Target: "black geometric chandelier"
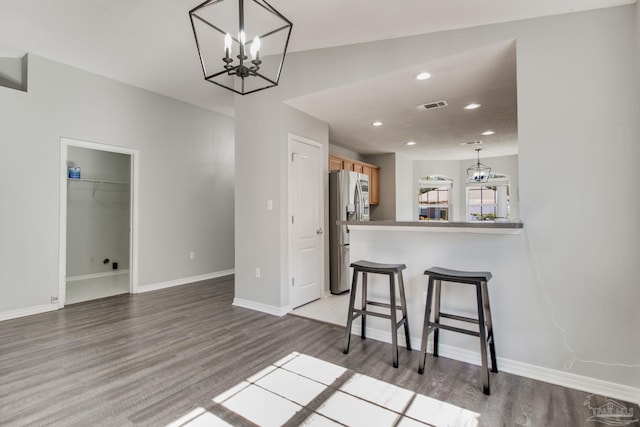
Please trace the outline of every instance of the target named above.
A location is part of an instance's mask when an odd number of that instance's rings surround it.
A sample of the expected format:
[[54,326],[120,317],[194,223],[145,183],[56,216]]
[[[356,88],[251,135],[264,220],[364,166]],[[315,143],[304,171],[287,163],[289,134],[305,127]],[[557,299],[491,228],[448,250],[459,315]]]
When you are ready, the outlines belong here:
[[292,23],[264,0],[209,0],[188,11],[205,80],[242,95],[273,87],[278,84],[292,28]]
[[478,148],[474,150],[477,152],[477,163],[474,165],[466,169],[469,182],[488,182],[490,176],[491,168],[479,162],[479,153],[482,149]]

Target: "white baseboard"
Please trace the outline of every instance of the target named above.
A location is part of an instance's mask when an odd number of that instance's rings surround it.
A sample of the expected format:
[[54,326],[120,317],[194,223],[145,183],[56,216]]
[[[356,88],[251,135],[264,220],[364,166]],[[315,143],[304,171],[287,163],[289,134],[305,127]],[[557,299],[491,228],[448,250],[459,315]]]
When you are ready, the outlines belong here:
[[[628,402],[640,404],[640,388],[633,387],[583,376],[564,371],[555,370],[499,357],[497,357],[497,363],[500,371],[553,384]],[[479,350],[478,352],[447,345],[439,344],[439,355],[448,358],[480,366],[481,364]],[[391,336],[389,332],[378,329],[367,328],[367,338],[391,343]],[[413,350],[420,351],[421,337],[411,336]],[[355,323],[352,327],[352,334],[360,336],[360,325]],[[404,334],[399,331],[398,336],[398,344],[403,347],[405,346]],[[432,354],[433,350],[432,338],[430,339],[427,348],[427,353]]]
[[640,388],[633,387],[579,375],[564,371],[560,371],[528,364],[507,359],[498,358],[498,367],[505,372],[570,388],[582,391],[633,403],[640,404]]
[[234,298],[232,305],[257,311],[280,317],[285,315],[291,311],[289,307],[281,307],[273,306],[252,301],[236,298]]
[[85,280],[105,277],[126,274],[130,273],[128,269],[124,269],[122,270],[115,270],[104,272],[91,274],[72,276],[67,276],[66,281],[69,282]]
[[217,272],[184,278],[153,284],[145,285],[139,285],[137,288],[136,293],[141,293],[173,287],[187,284],[199,281],[208,280],[215,278],[231,275],[235,273],[235,269],[230,269]]
[[[205,280],[221,277],[234,274],[234,269],[222,271],[170,281],[150,285],[138,286],[137,293],[146,292],[195,282]],[[57,310],[61,308],[56,304],[50,304],[23,308],[4,312],[0,312],[0,321],[8,320]],[[81,280],[89,278],[103,277],[120,274],[124,274],[129,270],[119,270],[116,272],[99,273],[94,275],[74,276],[74,280]]]
[[28,316],[58,310],[58,303],[49,304],[31,307],[21,308],[23,309],[12,310],[0,313],[0,321],[8,320]]

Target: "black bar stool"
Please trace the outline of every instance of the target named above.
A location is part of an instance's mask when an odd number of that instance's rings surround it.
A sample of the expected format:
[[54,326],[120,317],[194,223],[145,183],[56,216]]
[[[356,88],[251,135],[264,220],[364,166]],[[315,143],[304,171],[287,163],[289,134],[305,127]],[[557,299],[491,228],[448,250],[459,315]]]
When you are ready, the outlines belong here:
[[[434,341],[433,356],[438,358],[438,347],[439,329],[443,329],[479,337],[481,346],[482,378],[484,394],[490,395],[489,372],[487,358],[487,345],[489,345],[491,361],[491,372],[498,373],[495,349],[487,282],[492,278],[491,272],[474,272],[454,270],[438,267],[431,267],[423,273],[429,276],[425,314],[422,333],[421,350],[419,361],[418,373],[423,375],[424,371],[428,335],[434,331]],[[441,281],[474,285],[476,289],[476,298],[478,315],[477,319],[440,312]],[[449,319],[471,323],[478,325],[478,332],[447,325],[440,323],[440,317]],[[434,290],[435,283],[434,322],[430,321],[431,310]]]
[[[406,264],[384,264],[361,260],[350,264],[353,269],[353,274],[344,348],[343,353],[348,355],[349,349],[352,323],[358,316],[362,316],[361,338],[365,340],[366,319],[367,315],[384,318],[391,320],[392,352],[393,367],[398,368],[398,354],[397,331],[400,325],[404,325],[407,350],[411,350],[410,339],[402,271],[406,268]],[[367,300],[367,277],[368,273],[388,275],[390,288],[389,304]],[[362,301],[360,310],[354,307],[355,303],[358,273],[362,273]],[[388,308],[391,312],[388,314],[367,310],[367,305]],[[400,296],[400,305],[396,304],[395,284],[394,279],[396,274],[398,278],[398,285]],[[402,311],[402,319],[397,320],[397,310]]]

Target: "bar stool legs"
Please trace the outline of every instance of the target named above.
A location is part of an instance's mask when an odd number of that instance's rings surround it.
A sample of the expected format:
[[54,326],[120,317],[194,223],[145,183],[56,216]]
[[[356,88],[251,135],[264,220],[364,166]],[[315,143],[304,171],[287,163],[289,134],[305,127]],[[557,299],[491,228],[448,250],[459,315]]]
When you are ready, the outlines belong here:
[[491,313],[489,297],[488,292],[488,283],[485,281],[481,283],[482,291],[482,299],[484,303],[484,311],[486,316],[487,334],[487,339],[490,347],[491,367],[492,372],[498,373],[493,331],[493,325]]
[[434,341],[433,356],[438,358],[438,329],[433,326],[435,324],[439,322],[439,292],[436,301],[436,310],[434,310],[434,323],[430,322],[434,288],[434,281],[432,277],[429,277],[428,284],[424,320],[422,331],[418,373],[423,375],[426,361],[427,340],[430,333],[434,331]]
[[395,290],[394,275],[389,275],[390,287],[390,314],[391,326],[392,348],[392,357],[393,367],[396,368],[398,367],[398,358],[399,356],[397,338],[397,316],[395,300]]
[[[357,279],[357,272],[354,271],[352,281],[351,289],[350,293],[349,312],[347,319],[346,331],[345,340],[343,351],[344,354],[348,354],[350,345],[350,341],[352,325],[354,318],[352,315],[354,307],[356,295]],[[363,278],[363,296],[366,286],[364,283],[367,279]],[[364,340],[365,336],[364,327],[362,329],[361,336]],[[362,316],[362,322],[364,326],[365,320],[365,316]]]
[[484,310],[481,286],[476,286],[476,295],[478,310],[479,332],[481,356],[482,374],[483,392],[488,395],[490,394],[489,373],[487,359],[487,343]]
[[[491,273],[485,272],[469,272],[433,267],[425,271],[424,275],[429,275],[425,313],[423,324],[421,347],[420,351],[418,373],[423,374],[426,361],[426,354],[427,340],[430,333],[434,332],[433,349],[433,356],[438,358],[439,336],[439,330],[442,329],[479,337],[481,354],[483,393],[490,395],[489,373],[487,347],[488,345],[491,361],[491,372],[498,373],[490,306],[487,281],[492,277]],[[477,319],[440,312],[441,281],[469,284],[475,286],[478,318]],[[441,317],[464,322],[478,324],[478,332],[439,323]],[[434,321],[431,321],[432,304]]]
[[[392,359],[393,367],[398,368],[398,353],[397,330],[400,325],[404,326],[406,345],[407,350],[411,350],[410,338],[403,277],[401,271],[407,267],[403,264],[382,264],[365,261],[359,261],[351,264],[353,268],[353,277],[352,282],[343,353],[348,355],[352,325],[355,318],[361,315],[361,338],[366,339],[366,319],[367,315],[389,319],[391,324],[392,346]],[[389,303],[370,301],[367,297],[368,287],[367,279],[368,273],[388,275],[389,279]],[[362,273],[362,286],[361,309],[355,307],[358,273]],[[389,309],[389,314],[369,310],[368,306],[384,307]],[[395,278],[397,274],[398,280],[398,287],[400,295],[400,305],[396,305],[396,293]],[[402,317],[398,322],[397,315],[398,310],[402,312]]]
[[[435,287],[435,297],[434,318],[434,323],[438,324],[440,320],[440,310],[441,280],[436,280],[438,281],[434,281]],[[438,358],[439,338],[439,329],[435,327],[434,332],[434,356]]]
[[407,350],[411,350],[410,340],[410,336],[407,311],[406,306],[405,290],[404,287],[403,275],[399,272],[398,277],[399,290],[400,294],[401,305],[400,309],[402,313],[404,321],[403,321],[406,340],[406,346]]

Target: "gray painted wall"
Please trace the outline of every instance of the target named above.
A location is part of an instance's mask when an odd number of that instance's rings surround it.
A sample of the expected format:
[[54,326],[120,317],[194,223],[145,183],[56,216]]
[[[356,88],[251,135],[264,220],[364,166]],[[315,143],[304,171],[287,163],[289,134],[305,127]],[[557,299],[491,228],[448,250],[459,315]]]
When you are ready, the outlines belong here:
[[[118,270],[129,269],[130,223],[130,184],[98,183],[79,180],[69,180],[67,186],[67,258],[66,277],[114,271],[111,263],[118,262]],[[81,167],[81,179],[94,179],[124,183],[130,183],[130,173],[131,155],[122,154],[71,146],[68,150],[68,166]],[[103,259],[109,259],[108,263],[103,263]]]
[[414,189],[412,185],[410,185],[412,178],[413,161],[409,158],[399,153],[395,155],[396,165],[395,167],[396,171],[396,220],[401,221],[409,221],[413,220],[413,215],[412,202],[415,198]]
[[638,41],[638,49],[640,52],[640,8],[636,6],[635,10],[636,24],[636,38]]
[[396,153],[367,156],[367,162],[379,166],[380,170],[379,182],[380,186],[380,204],[376,206],[371,206],[371,220],[396,220]]
[[4,57],[0,58],[0,86],[25,91],[27,90],[27,67],[28,63],[26,54],[22,58],[6,58]]
[[[29,91],[25,92],[0,87],[0,117],[4,118],[0,131],[0,192],[3,207],[0,211],[0,260],[0,313],[50,304],[50,297],[58,293],[60,202],[59,190],[61,137],[140,149],[139,192],[139,286],[145,286],[234,268],[233,208],[234,194],[234,142],[233,119],[30,54],[29,59]],[[188,251],[196,251],[196,259],[189,262]]]
[[[638,363],[640,356],[635,336],[640,329],[638,272],[640,194],[636,188],[640,179],[640,121],[640,72],[638,60],[637,5],[479,27],[293,54],[287,58],[280,86],[244,99],[236,97],[236,153],[243,153],[237,164],[237,194],[252,191],[257,181],[264,192],[283,195],[286,184],[281,162],[286,142],[277,113],[283,100],[490,44],[510,39],[517,40],[518,79],[520,215],[526,226],[519,249],[505,248],[506,253],[478,254],[476,263],[502,256],[518,268],[518,280],[510,283],[533,301],[518,311],[518,319],[500,326],[506,335],[523,338],[500,343],[500,356],[519,362],[633,386],[640,386],[640,369],[623,366]],[[258,303],[278,306],[287,283],[280,272],[269,276],[270,289],[261,289],[241,279],[252,275],[255,261],[246,253],[236,251],[236,291]],[[268,221],[253,217],[250,211],[236,210],[236,223],[248,225],[252,232],[236,234],[237,248],[248,248],[256,241],[273,241],[272,252],[283,254],[286,250],[281,227],[271,228]],[[605,211],[594,209],[586,202],[603,193],[616,203]],[[585,164],[597,166],[597,179],[585,175]],[[260,163],[246,161],[256,149]],[[526,334],[533,327],[540,332],[532,339]],[[335,65],[350,61],[349,72]]]
[[365,157],[360,154],[348,149],[329,143],[329,153],[335,155],[351,159],[356,160],[367,162]]

